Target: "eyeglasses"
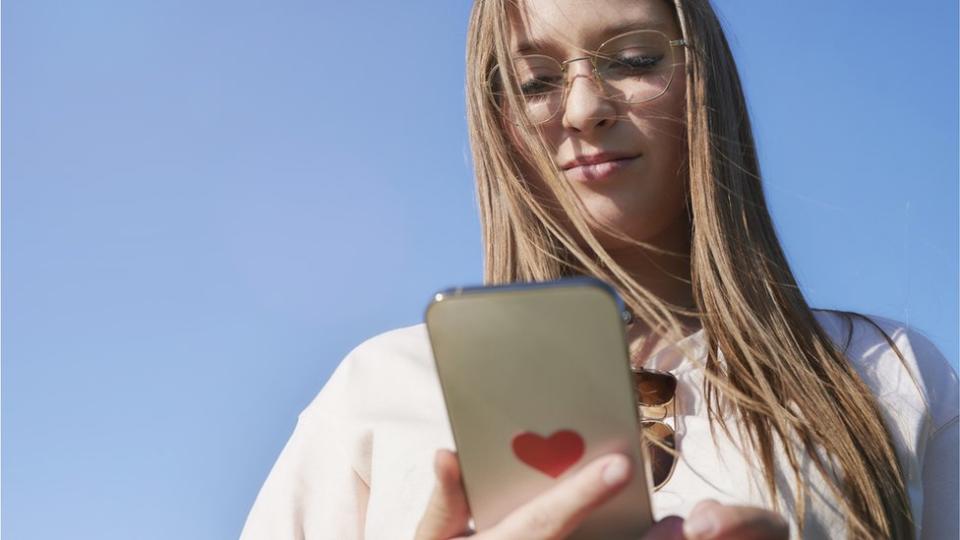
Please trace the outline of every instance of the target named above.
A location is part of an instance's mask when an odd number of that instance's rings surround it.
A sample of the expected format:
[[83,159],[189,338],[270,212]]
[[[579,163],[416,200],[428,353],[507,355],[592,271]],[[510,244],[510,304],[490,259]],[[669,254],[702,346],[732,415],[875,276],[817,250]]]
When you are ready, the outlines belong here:
[[641,430],[647,441],[645,446],[652,473],[652,482],[654,490],[660,489],[672,476],[677,460],[675,429],[663,421],[672,409],[676,423],[676,415],[674,406],[677,383],[676,377],[670,373],[646,369],[634,369],[633,376],[641,419]]
[[[537,54],[514,57],[511,62],[512,70],[503,69],[497,64],[489,74],[488,83],[496,108],[510,121],[516,124],[540,124],[552,119],[563,105],[566,97],[567,68],[571,63],[582,60],[590,60],[595,78],[604,98],[629,104],[637,104],[657,98],[669,89],[678,60],[682,63],[682,56],[675,53],[675,48],[687,45],[683,39],[671,40],[661,32],[653,30],[637,30],[618,35],[604,42],[597,50],[589,55],[561,61],[549,56]],[[507,88],[512,88],[515,101],[511,99]]]

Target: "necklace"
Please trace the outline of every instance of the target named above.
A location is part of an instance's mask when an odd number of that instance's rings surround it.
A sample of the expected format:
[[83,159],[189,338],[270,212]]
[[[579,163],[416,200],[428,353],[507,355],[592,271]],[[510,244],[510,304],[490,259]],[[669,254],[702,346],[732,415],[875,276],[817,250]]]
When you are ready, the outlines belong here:
[[[640,368],[648,358],[658,351],[657,346],[666,336],[662,333],[654,331],[650,331],[641,334],[631,341],[630,332],[635,329],[636,317],[629,307],[624,307],[621,313],[621,318],[624,322],[626,331],[625,336],[628,341],[628,353],[631,367],[634,369]],[[692,333],[698,330],[698,326],[681,325],[681,331],[683,332],[682,336],[686,336],[688,332]],[[631,342],[636,342],[636,345],[631,347]]]

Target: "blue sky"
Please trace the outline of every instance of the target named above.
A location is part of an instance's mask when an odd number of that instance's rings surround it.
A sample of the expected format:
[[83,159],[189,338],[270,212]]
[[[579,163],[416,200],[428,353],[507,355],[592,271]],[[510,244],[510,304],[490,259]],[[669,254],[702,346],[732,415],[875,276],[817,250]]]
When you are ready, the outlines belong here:
[[[481,281],[481,252],[463,111],[463,46],[468,8],[465,2],[184,1],[100,0],[82,2],[21,0],[2,3],[3,530],[10,538],[199,539],[236,537],[254,496],[302,410],[348,350],[377,332],[419,322],[431,293],[446,286]],[[717,2],[737,55],[752,112],[772,213],[794,269],[813,305],[857,310],[904,320],[931,338],[955,367],[958,360],[958,16],[956,2],[766,2],[723,0]]]

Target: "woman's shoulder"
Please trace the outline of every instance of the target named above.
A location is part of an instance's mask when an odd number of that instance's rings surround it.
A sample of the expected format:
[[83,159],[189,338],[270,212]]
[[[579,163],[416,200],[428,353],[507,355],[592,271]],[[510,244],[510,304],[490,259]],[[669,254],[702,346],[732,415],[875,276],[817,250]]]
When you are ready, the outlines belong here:
[[815,310],[815,315],[820,325],[833,341],[845,354],[859,374],[881,399],[893,407],[900,407],[899,414],[910,413],[918,398],[924,409],[915,411],[927,417],[934,431],[956,419],[960,408],[960,388],[957,373],[937,347],[919,330],[899,321],[883,317],[830,310]]
[[428,335],[424,323],[383,332],[363,341],[346,355],[331,375],[317,396],[301,415],[327,414],[357,420],[365,418],[376,418],[386,413],[400,414],[404,411],[414,411],[423,406],[433,407],[436,400],[441,398]]
[[400,370],[405,371],[410,370],[419,371],[433,368],[432,352],[425,324],[419,324],[398,328],[380,333],[363,341],[347,354],[338,369],[369,371],[377,372],[383,369]]

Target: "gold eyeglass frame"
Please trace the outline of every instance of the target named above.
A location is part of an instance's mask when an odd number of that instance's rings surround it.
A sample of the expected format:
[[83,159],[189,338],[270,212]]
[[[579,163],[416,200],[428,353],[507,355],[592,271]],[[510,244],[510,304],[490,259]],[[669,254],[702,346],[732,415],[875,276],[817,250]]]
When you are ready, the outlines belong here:
[[[670,88],[675,77],[675,68],[685,63],[685,59],[681,54],[679,62],[675,61],[673,51],[675,47],[687,47],[689,43],[683,38],[671,40],[668,36],[659,30],[647,29],[637,29],[621,33],[608,39],[601,43],[595,52],[582,56],[561,61],[549,55],[537,54],[518,55],[511,58],[513,62],[522,58],[545,58],[558,65],[563,76],[563,86],[561,90],[561,100],[556,109],[550,116],[535,122],[530,121],[526,114],[522,115],[526,121],[509,120],[516,125],[537,125],[545,123],[555,118],[558,112],[565,107],[566,98],[569,93],[569,83],[570,79],[567,75],[567,68],[571,63],[584,60],[590,60],[594,80],[601,89],[607,83],[600,73],[598,65],[598,59],[604,56],[598,53],[611,42],[633,34],[657,34],[670,46],[671,56],[671,69],[670,78],[662,90],[656,95],[637,101],[621,101],[633,105],[651,101],[660,97]],[[500,65],[496,63],[488,73],[486,87],[491,94],[491,100],[495,108],[502,114],[506,116],[493,91]],[[501,74],[499,82],[504,83],[512,82]]]

